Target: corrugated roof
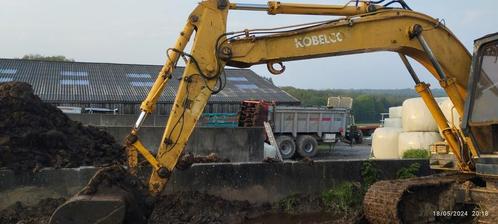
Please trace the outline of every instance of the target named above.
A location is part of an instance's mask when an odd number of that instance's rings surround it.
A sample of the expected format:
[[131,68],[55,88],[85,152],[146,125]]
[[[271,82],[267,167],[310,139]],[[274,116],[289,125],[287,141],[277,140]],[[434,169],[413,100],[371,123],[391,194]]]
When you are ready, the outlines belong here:
[[[33,86],[35,93],[40,96],[42,100],[49,102],[92,103],[122,103],[126,102],[135,103],[141,102],[145,98],[161,67],[156,65],[119,64],[109,63],[61,62],[15,59],[0,59],[0,82],[13,81],[21,81],[29,83]],[[265,80],[249,69],[226,69],[227,79],[227,84],[224,90],[210,98],[210,102],[238,102],[248,99],[260,99],[282,103],[299,103],[297,99]],[[174,78],[169,82],[158,103],[168,103],[173,102],[179,82],[176,78],[182,75],[184,68],[179,66],[173,74]]]

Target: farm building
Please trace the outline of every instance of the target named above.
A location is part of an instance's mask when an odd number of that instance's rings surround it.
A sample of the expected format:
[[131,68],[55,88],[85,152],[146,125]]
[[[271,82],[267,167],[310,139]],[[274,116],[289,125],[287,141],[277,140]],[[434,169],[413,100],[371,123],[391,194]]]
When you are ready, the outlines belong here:
[[[154,81],[157,74],[162,67],[158,65],[119,64],[111,63],[63,62],[14,59],[0,59],[0,82],[19,81],[30,83],[38,96],[43,100],[58,106],[66,106],[86,108],[103,108],[112,110],[117,109],[118,114],[135,114],[139,112],[140,103],[146,96]],[[236,113],[239,109],[239,105],[242,100],[253,99],[261,99],[267,101],[274,101],[280,105],[299,105],[299,101],[252,71],[248,69],[226,69],[226,87],[219,93],[212,96],[206,108],[204,113]],[[168,115],[179,84],[178,78],[182,75],[184,68],[178,66],[159,100],[155,113],[157,115]]]

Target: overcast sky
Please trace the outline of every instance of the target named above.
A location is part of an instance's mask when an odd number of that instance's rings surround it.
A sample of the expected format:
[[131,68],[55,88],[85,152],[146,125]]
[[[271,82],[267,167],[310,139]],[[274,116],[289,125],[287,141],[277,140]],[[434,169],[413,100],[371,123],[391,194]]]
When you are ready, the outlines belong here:
[[[198,2],[193,0],[59,0],[0,0],[0,58],[21,57],[26,54],[61,55],[80,61],[89,62],[103,62],[145,64],[162,64],[165,59],[165,49],[172,46],[188,15]],[[413,83],[396,53],[384,52],[307,60],[286,63],[287,69],[283,76],[272,76],[276,85],[318,89],[337,88],[413,88]],[[498,1],[494,0],[467,1],[461,0],[406,0],[412,9],[445,20],[447,25],[465,45],[471,51],[473,40],[489,33],[498,32]],[[277,15],[272,17],[263,12],[252,12],[230,11],[228,23],[228,31],[252,28],[274,27],[282,25],[324,20],[331,17]],[[337,0],[292,1],[282,0],[280,2],[310,2],[322,4],[343,4],[347,1]],[[435,79],[417,65],[417,70],[423,80],[436,84]],[[271,76],[264,65],[251,67],[258,75]],[[232,2],[257,3],[264,3],[266,1],[244,0]]]

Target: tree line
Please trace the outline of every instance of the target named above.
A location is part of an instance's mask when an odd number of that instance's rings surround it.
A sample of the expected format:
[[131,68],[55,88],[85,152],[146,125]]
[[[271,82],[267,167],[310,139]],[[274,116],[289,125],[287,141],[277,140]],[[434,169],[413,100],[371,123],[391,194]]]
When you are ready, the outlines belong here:
[[76,60],[60,55],[50,56],[46,56],[38,54],[26,54],[20,59],[33,60],[38,60],[55,61],[64,61],[73,62]]

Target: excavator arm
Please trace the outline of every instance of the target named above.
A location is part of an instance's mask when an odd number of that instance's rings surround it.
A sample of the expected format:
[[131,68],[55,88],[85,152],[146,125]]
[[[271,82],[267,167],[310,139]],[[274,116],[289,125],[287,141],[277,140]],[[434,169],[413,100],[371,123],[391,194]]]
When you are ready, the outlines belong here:
[[[225,65],[236,67],[248,67],[258,64],[267,64],[269,71],[275,74],[282,73],[285,68],[282,63],[286,61],[383,51],[397,52],[408,70],[415,83],[415,88],[429,108],[456,158],[460,170],[469,171],[474,169],[472,158],[478,154],[470,140],[460,131],[451,128],[431,93],[428,84],[419,80],[405,56],[412,58],[424,66],[440,83],[454,104],[459,114],[463,116],[464,100],[468,94],[466,89],[471,63],[471,55],[452,33],[441,22],[430,17],[410,10],[403,1],[398,1],[403,8],[391,8],[364,1],[339,6],[283,3],[271,1],[267,4],[248,4],[230,3],[226,0],[206,0],[201,2],[189,17],[173,48],[167,50],[168,57],[148,95],[141,105],[141,114],[126,140],[129,166],[128,172],[136,174],[138,155],[143,156],[151,165],[153,169],[148,185],[150,195],[158,195],[163,191],[188,140],[211,95],[222,87],[220,78]],[[271,29],[259,29],[230,32],[226,31],[227,18],[229,10],[241,10],[264,11],[270,14],[295,14],[345,16],[339,19]],[[139,135],[140,127],[147,116],[153,112],[156,103],[167,83],[171,78],[178,78],[180,83],[160,146],[155,156],[140,142]],[[173,72],[180,59],[185,60],[185,69],[181,77],[172,77]],[[185,54],[184,49],[193,36],[192,52]],[[62,210],[58,217],[64,217],[64,210]]]
[[[225,63],[217,57],[218,44],[225,34],[228,5],[221,5],[216,1],[203,1],[191,14],[174,47],[168,50],[168,59],[159,74],[151,90],[141,106],[141,115],[133,128],[127,141],[129,157],[133,158],[129,162],[132,171],[136,166],[136,150],[145,157],[154,168],[149,183],[149,189],[154,194],[160,193],[163,189],[175,166],[188,140],[212,93],[217,91],[217,84],[223,71]],[[147,115],[151,113],[167,82],[171,77],[177,62],[180,58],[184,59],[186,64],[183,75],[179,77],[180,83],[159,149],[155,158],[140,142],[137,136],[140,126]],[[185,47],[194,31],[195,35],[190,55],[184,52]]]

